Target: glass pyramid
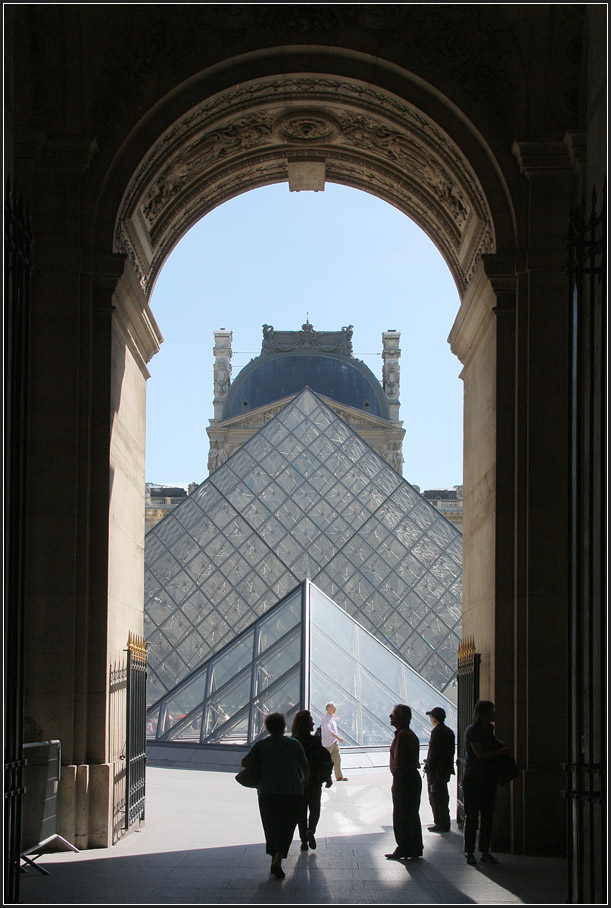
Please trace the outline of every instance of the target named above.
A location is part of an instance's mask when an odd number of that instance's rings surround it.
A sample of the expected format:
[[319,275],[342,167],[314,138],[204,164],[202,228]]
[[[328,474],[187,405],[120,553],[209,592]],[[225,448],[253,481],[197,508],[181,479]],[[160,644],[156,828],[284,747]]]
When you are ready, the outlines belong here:
[[220,651],[149,708],[147,715],[147,735],[148,739],[208,744],[251,744],[265,732],[264,717],[272,711],[285,712],[288,728],[297,710],[308,707],[318,725],[329,701],[336,702],[339,732],[347,746],[390,744],[394,733],[387,719],[395,702],[408,703],[412,708],[412,727],[423,744],[432,730],[425,711],[441,704],[446,710],[448,724],[456,729],[456,707],[360,625],[307,579]]
[[461,629],[462,534],[310,389],[303,390],[146,535],[144,634],[149,643],[148,704],[155,701],[232,641],[302,580],[310,579],[336,603],[433,686],[454,700],[457,652]]

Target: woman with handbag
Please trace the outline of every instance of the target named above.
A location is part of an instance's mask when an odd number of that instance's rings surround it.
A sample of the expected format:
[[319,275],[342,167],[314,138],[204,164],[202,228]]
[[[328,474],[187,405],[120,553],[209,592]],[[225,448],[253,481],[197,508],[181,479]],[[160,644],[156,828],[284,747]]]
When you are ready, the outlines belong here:
[[309,780],[305,786],[301,812],[298,825],[301,842],[301,850],[316,849],[317,845],[315,834],[321,810],[321,792],[323,783],[330,788],[333,765],[332,758],[328,750],[322,744],[320,737],[313,733],[314,723],[310,710],[301,710],[295,715],[291,729],[292,737],[298,740],[303,746],[309,765]]
[[464,738],[465,768],[462,784],[464,799],[465,822],[464,829],[464,845],[467,864],[477,864],[474,853],[479,819],[479,839],[480,859],[483,863],[498,864],[498,860],[490,852],[493,817],[498,779],[497,769],[495,765],[499,758],[510,754],[510,749],[495,737],[493,723],[496,717],[494,703],[488,700],[480,700],[475,705],[473,723],[467,727]]
[[270,872],[280,879],[286,877],[282,867],[282,859],[286,857],[298,822],[304,794],[304,782],[309,776],[308,762],[303,747],[296,739],[285,736],[286,721],[283,713],[272,713],[265,718],[265,726],[269,736],[256,742],[241,763],[246,769],[254,763],[261,767],[257,787],[259,808],[266,841],[266,853],[272,857]]

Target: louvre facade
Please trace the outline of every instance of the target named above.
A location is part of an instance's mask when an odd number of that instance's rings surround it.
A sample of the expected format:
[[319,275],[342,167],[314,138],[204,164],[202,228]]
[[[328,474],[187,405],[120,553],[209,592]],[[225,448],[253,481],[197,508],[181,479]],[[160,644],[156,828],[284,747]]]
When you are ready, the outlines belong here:
[[461,534],[333,410],[322,396],[305,387],[147,535],[145,554],[145,635],[149,643],[148,704],[152,705],[232,642],[304,580],[311,580],[322,592],[436,690],[455,701],[456,655],[461,634]]

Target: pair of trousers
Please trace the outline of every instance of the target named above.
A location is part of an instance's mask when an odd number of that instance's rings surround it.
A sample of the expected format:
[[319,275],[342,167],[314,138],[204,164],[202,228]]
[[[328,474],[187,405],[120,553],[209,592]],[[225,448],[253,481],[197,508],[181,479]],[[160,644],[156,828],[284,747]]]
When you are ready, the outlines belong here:
[[331,745],[326,747],[332,758],[335,777],[339,781],[343,776],[341,765],[341,760],[338,742],[336,741]]
[[423,852],[422,828],[419,813],[422,785],[422,780],[418,769],[412,769],[393,777],[392,789],[393,813],[393,827],[398,853],[404,857],[410,857],[421,856]]
[[465,819],[464,830],[464,844],[465,854],[474,853],[475,849],[477,829],[479,824],[479,847],[480,853],[486,853],[490,851],[494,810],[497,786],[496,780],[483,773],[470,773],[466,771],[462,783],[463,790]]
[[266,853],[272,857],[279,853],[286,858],[299,819],[303,795],[271,794],[260,793],[258,797],[259,809],[266,841]]
[[307,789],[303,797],[298,824],[300,838],[302,842],[306,841],[308,831],[315,833],[320,816],[321,810],[321,798],[322,784],[310,784]]
[[451,822],[449,807],[449,799],[448,784],[446,780],[427,775],[427,785],[429,801],[433,814],[434,823],[437,827],[450,830]]

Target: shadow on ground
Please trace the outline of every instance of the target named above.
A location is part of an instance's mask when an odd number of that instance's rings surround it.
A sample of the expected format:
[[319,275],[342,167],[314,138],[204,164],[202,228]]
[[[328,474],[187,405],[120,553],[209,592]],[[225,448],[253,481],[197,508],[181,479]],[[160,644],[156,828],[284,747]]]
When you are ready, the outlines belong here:
[[456,832],[442,837],[425,833],[425,857],[419,861],[399,862],[384,859],[393,835],[384,834],[326,838],[319,841],[316,851],[300,852],[298,841],[294,841],[284,865],[287,878],[279,880],[269,874],[269,859],[262,844],[125,855],[113,854],[108,848],[97,852],[43,856],[37,862],[51,873],[45,877],[32,867],[21,878],[21,904],[373,904],[556,904],[564,902],[566,890],[557,860],[550,859],[546,873],[546,859],[500,855],[502,863],[493,867],[469,867],[464,860],[461,837]]

